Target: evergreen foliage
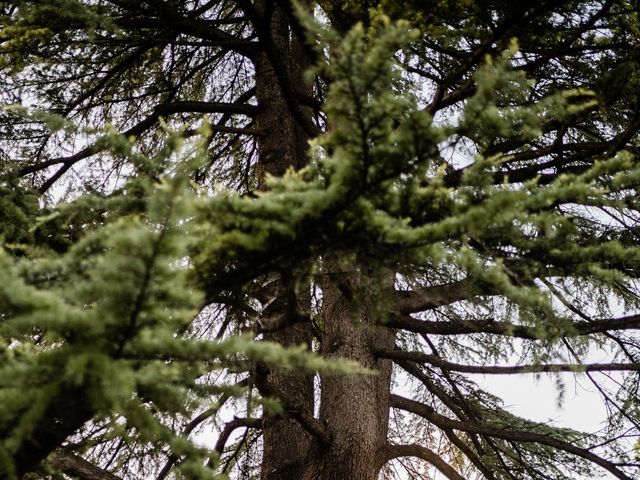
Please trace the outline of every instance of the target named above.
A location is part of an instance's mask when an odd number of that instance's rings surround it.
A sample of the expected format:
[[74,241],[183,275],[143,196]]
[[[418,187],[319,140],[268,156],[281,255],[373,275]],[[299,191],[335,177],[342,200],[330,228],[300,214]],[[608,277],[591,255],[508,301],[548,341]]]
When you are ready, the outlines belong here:
[[[288,418],[317,444],[289,478],[331,478],[318,451],[331,452],[341,437],[326,406],[306,408],[291,385],[317,377],[328,391],[335,378],[394,413],[376,452],[382,463],[415,456],[403,466],[409,474],[426,475],[435,468],[448,478],[526,479],[631,478],[638,476],[640,342],[639,338],[640,102],[638,95],[639,7],[631,1],[539,2],[533,6],[498,1],[362,2],[324,1],[300,5],[276,1],[111,1],[49,0],[8,2],[0,18],[0,77],[7,86],[0,120],[0,477],[41,478],[277,478],[267,471],[271,418]],[[515,416],[495,397],[479,388],[470,374],[548,373],[555,373],[562,394],[562,372],[581,374],[599,390],[610,415],[603,431],[584,433]],[[276,97],[294,123],[291,145],[311,136],[304,166],[286,158],[283,176],[266,144],[285,118],[266,117]],[[354,378],[382,382],[391,359],[395,366],[382,395]],[[198,440],[192,433],[205,426],[218,432],[216,445]],[[394,478],[393,468],[376,464],[374,477]],[[352,320],[349,327],[338,327],[342,300]],[[595,349],[607,355],[607,363],[589,362]],[[269,81],[260,76],[265,60],[273,71]],[[259,91],[267,84],[277,92],[267,99]],[[294,328],[310,329],[302,341]]]

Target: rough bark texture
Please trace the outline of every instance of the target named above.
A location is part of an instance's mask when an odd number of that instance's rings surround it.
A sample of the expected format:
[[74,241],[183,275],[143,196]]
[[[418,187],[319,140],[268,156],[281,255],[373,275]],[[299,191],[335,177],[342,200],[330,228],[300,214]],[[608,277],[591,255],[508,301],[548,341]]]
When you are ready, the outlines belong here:
[[[263,133],[258,146],[259,161],[256,170],[258,189],[266,189],[266,175],[283,175],[289,167],[297,169],[304,166],[307,137],[297,124],[283,96],[280,83],[268,54],[263,52],[255,60],[256,95],[260,110],[256,118],[257,126]],[[299,478],[307,455],[312,446],[313,438],[297,421],[287,417],[266,414],[263,423],[264,456],[261,476],[263,480],[285,480]],[[301,61],[297,64],[289,64],[289,74],[295,74],[300,80],[305,63],[300,54],[300,48],[295,39],[291,40],[286,14],[279,7],[269,11],[273,6],[261,1],[256,3],[258,13],[262,16],[268,38],[266,43],[271,43],[271,53],[283,53],[282,58],[286,58],[285,52]],[[276,372],[258,372],[263,378],[255,381],[266,383],[266,388],[276,395],[281,395],[286,392],[286,403],[312,417],[313,413],[313,378],[309,376]],[[283,345],[311,345],[311,329],[309,324],[297,324],[264,335],[265,340],[277,342]],[[302,298],[300,308],[309,309],[309,298]],[[279,287],[280,295],[286,295],[285,288]],[[282,312],[271,312],[276,315]]]
[[[379,458],[387,442],[389,402],[389,387],[391,376],[391,361],[376,358],[374,353],[378,348],[394,346],[394,334],[392,330],[379,328],[378,299],[355,290],[367,274],[353,267],[345,272],[345,266],[329,265],[328,272],[323,283],[323,316],[324,324],[322,352],[326,357],[356,360],[363,366],[377,373],[369,375],[324,375],[322,381],[320,420],[327,425],[332,440],[327,448],[318,450],[308,463],[302,479],[307,480],[337,480],[342,479],[365,480],[376,480],[380,466]],[[388,274],[384,281],[392,283],[392,278]]]
[[273,62],[279,59],[286,71],[279,74],[295,80],[300,88],[303,84],[302,79],[304,68],[310,63],[304,57],[300,44],[290,31],[286,14],[279,8],[266,8],[261,0],[257,5],[265,30],[262,34],[265,51],[259,54],[255,60],[256,97],[258,101],[259,111],[255,118],[257,127],[263,133],[258,145],[259,160],[256,169],[258,189],[266,189],[265,179],[267,175],[279,176],[284,174],[288,168],[300,169],[305,163],[308,137],[297,123],[284,97],[282,81],[276,72],[280,70],[274,67]]
[[50,466],[68,475],[81,480],[122,480],[121,478],[113,474],[108,471],[98,467],[91,463],[76,455],[68,454],[58,454],[49,462]]
[[[357,296],[356,289],[364,274],[355,267],[324,262],[323,309],[324,328],[321,351],[326,357],[352,359],[377,372],[373,375],[340,376],[324,375],[321,381],[320,410],[320,424],[326,427],[330,441],[326,444],[309,433],[296,420],[267,414],[263,423],[264,445],[261,480],[375,480],[380,468],[379,458],[387,442],[391,361],[374,357],[374,351],[393,348],[394,340],[392,331],[375,327],[379,320],[372,312],[375,299]],[[302,168],[306,160],[307,137],[282,94],[282,80],[277,77],[272,55],[277,52],[280,59],[288,58],[288,78],[303,89],[302,74],[308,62],[301,45],[289,28],[286,16],[277,6],[271,12],[262,4],[258,10],[269,24],[270,54],[260,54],[256,60],[256,95],[260,106],[256,121],[259,129],[264,133],[259,144],[259,159],[257,167],[258,187],[264,190],[266,175],[282,175],[289,168]],[[288,406],[312,417],[314,412],[313,378],[275,372],[262,372],[258,382],[264,382],[265,391],[281,396]],[[266,335],[266,339],[286,345],[311,344],[310,324],[297,324]],[[299,308],[309,310],[309,300],[298,298]],[[393,285],[392,276],[388,276],[389,288]]]

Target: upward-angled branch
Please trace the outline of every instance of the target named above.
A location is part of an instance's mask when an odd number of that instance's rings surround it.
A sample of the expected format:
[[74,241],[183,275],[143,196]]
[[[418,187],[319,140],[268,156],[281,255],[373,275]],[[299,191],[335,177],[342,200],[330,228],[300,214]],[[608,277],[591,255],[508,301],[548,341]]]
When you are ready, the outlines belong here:
[[[178,113],[223,113],[227,119],[230,114],[239,114],[251,116],[256,112],[257,107],[252,105],[231,103],[190,101],[178,101],[169,103],[157,105],[149,115],[121,134],[126,137],[138,137],[155,125],[161,117]],[[40,171],[52,166],[63,164],[40,188],[40,192],[44,193],[65,173],[77,163],[105,150],[108,147],[97,142],[70,156],[58,157],[21,168],[18,172],[19,177]],[[211,127],[215,131],[234,133],[259,134],[256,130],[233,127],[226,128],[222,125],[217,124]]]
[[[217,413],[232,396],[228,393],[223,393],[213,406],[202,412],[186,424],[182,433],[183,437],[188,437],[199,425]],[[156,477],[156,480],[164,480],[169,474],[174,465],[179,461],[179,457],[172,453],[165,464]],[[241,387],[247,386],[248,382],[248,379],[244,379],[234,385],[236,386]]]
[[406,314],[427,310],[450,304],[459,301],[468,299],[475,295],[481,293],[476,283],[468,279],[465,279],[445,284],[424,287],[411,290],[404,290],[396,291],[395,298],[395,310],[401,313]]
[[256,429],[261,428],[262,422],[262,418],[244,418],[234,417],[234,419],[226,423],[225,426],[219,436],[214,448],[215,452],[222,453],[226,445],[226,444],[234,430],[243,427]]
[[119,476],[115,475],[110,472],[99,467],[77,455],[62,453],[55,456],[49,463],[51,467],[79,480],[122,480]]

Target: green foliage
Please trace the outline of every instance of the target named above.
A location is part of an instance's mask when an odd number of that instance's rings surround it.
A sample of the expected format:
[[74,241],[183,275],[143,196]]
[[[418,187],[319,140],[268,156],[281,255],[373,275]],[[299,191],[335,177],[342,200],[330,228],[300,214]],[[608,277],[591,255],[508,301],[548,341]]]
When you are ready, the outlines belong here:
[[[189,181],[189,175],[201,160],[201,146],[181,148],[182,140],[176,135],[171,147],[153,161],[160,164],[177,155],[182,163],[157,181],[134,177],[118,197],[102,198],[88,195],[70,204],[59,204],[51,215],[36,220],[38,211],[34,198],[15,189],[3,201],[7,224],[16,228],[5,228],[5,237],[13,242],[23,241],[18,258],[5,251],[0,258],[0,331],[2,363],[0,369],[0,429],[3,433],[0,471],[12,479],[11,457],[38,428],[52,403],[65,401],[61,393],[70,388],[82,392],[91,418],[108,420],[108,428],[117,430],[123,421],[139,433],[135,441],[161,448],[168,444],[174,454],[185,459],[179,467],[188,478],[211,478],[211,469],[199,466],[211,453],[197,447],[166,426],[165,418],[190,414],[208,401],[210,391],[199,389],[199,380],[205,375],[226,368],[246,370],[258,361],[275,368],[317,371],[358,372],[357,365],[347,362],[331,362],[311,354],[302,347],[286,349],[275,343],[257,342],[249,336],[232,337],[222,341],[204,340],[177,334],[186,331],[202,307],[202,294],[192,280],[193,268],[187,254],[199,237],[198,210],[202,201]],[[221,232],[212,245],[227,251],[226,260],[242,251],[245,243],[234,234]],[[144,205],[132,213],[123,207],[130,203],[127,193],[132,192]],[[81,220],[80,215],[94,224],[81,223],[81,235],[73,239],[73,223]],[[229,215],[219,220],[221,227],[210,226],[206,231],[228,229]],[[37,244],[34,231],[45,237],[42,245]],[[54,243],[64,248],[44,248]]]
[[[563,358],[563,351],[585,353],[593,340],[575,338],[588,319],[578,306],[587,305],[591,316],[610,316],[609,299],[622,299],[635,311],[638,297],[626,286],[638,277],[640,262],[637,229],[605,226],[593,211],[614,212],[637,220],[640,169],[626,137],[612,137],[615,126],[597,131],[604,117],[588,117],[603,104],[605,113],[638,106],[631,94],[638,77],[636,58],[601,59],[619,83],[613,93],[588,73],[580,83],[569,78],[549,86],[518,68],[537,42],[563,43],[550,33],[554,15],[539,16],[519,42],[504,33],[465,67],[462,77],[448,86],[464,99],[455,117],[435,120],[405,59],[423,54],[421,40],[431,36],[443,54],[499,23],[517,21],[529,11],[511,2],[408,2],[406,15],[395,2],[319,2],[336,28],[322,26],[301,9],[298,13],[318,59],[307,78],[323,81],[327,132],[312,141],[307,167],[268,179],[268,190],[245,196],[223,184],[201,186],[192,180],[216,162],[211,150],[214,125],[191,119],[175,132],[164,122],[146,137],[121,134],[143,101],[128,101],[124,108],[110,106],[128,95],[172,100],[178,89],[154,90],[163,76],[164,51],[155,45],[127,59],[132,68],[120,93],[118,83],[104,88],[103,127],[79,128],[62,115],[13,106],[2,111],[13,129],[23,121],[36,131],[90,140],[100,159],[123,173],[113,187],[93,190],[90,179],[57,205],[45,200],[22,178],[33,164],[3,163],[0,190],[0,427],[0,475],[16,478],[16,452],[51,426],[50,409],[76,406],[69,397],[80,397],[85,408],[70,432],[78,432],[80,448],[91,449],[94,437],[81,431],[84,424],[102,428],[97,443],[120,439],[155,458],[176,458],[183,477],[203,480],[221,472],[217,452],[196,446],[178,426],[210,405],[212,395],[232,395],[252,415],[261,407],[283,413],[287,407],[270,398],[253,399],[254,385],[241,389],[211,378],[221,373],[255,381],[255,371],[265,367],[281,373],[372,374],[355,363],[326,359],[300,346],[287,347],[259,339],[255,319],[265,304],[256,293],[274,275],[287,291],[290,312],[323,265],[356,266],[364,278],[351,301],[373,298],[371,311],[381,323],[394,320],[385,272],[415,289],[464,279],[480,292],[437,311],[441,323],[472,325],[479,330],[462,340],[442,340],[438,345],[447,355],[481,363],[512,358],[517,350],[512,337],[525,328],[530,342],[522,356],[534,365]],[[465,417],[481,419],[499,430],[533,431],[552,443],[471,438],[468,444],[481,447],[482,460],[500,478],[514,478],[509,469],[520,460],[543,473],[526,478],[567,478],[567,471],[591,476],[587,462],[556,450],[553,442],[569,442],[577,448],[589,448],[581,433],[515,418],[497,400],[462,378],[436,374],[420,369],[425,404],[444,398],[463,398]],[[89,43],[98,34],[117,45],[124,40],[107,7],[68,1],[20,2],[13,25],[2,29],[2,68],[14,75],[33,64],[42,69],[28,75],[46,77],[47,60],[36,60],[48,47],[72,38],[92,45],[79,50],[86,62],[101,42]],[[222,304],[225,326],[238,319],[232,334],[196,334],[209,306]],[[553,129],[567,133],[579,152],[595,150],[595,158],[564,160],[564,140],[551,138]],[[463,142],[474,146],[462,167],[446,157],[449,150]],[[632,383],[620,398],[633,422],[639,421]],[[63,104],[68,92],[57,84],[44,96],[55,105]],[[499,340],[481,331],[489,321],[505,327]],[[400,347],[423,348],[423,341],[398,333]],[[250,154],[236,143],[222,163]],[[447,79],[456,73],[455,65],[444,65],[439,73]],[[624,37],[638,25],[633,18],[617,35]],[[550,150],[553,159],[535,157],[539,150]],[[314,320],[322,337],[323,318]],[[147,123],[157,121],[155,106]],[[457,410],[445,402],[444,413]],[[199,90],[189,83],[188,94]]]
[[28,242],[32,236],[31,229],[34,219],[38,212],[39,208],[37,195],[22,187],[15,180],[7,179],[0,187],[0,232],[2,232],[2,242],[10,248],[19,248],[20,244]]

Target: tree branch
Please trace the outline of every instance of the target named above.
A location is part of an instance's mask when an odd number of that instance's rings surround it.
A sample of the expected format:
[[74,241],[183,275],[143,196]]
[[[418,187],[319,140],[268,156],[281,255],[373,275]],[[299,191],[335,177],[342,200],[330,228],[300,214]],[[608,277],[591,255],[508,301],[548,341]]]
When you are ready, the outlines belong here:
[[76,477],[81,480],[122,480],[121,478],[99,467],[79,456],[74,454],[63,453],[55,455],[49,462],[49,465],[55,469],[69,476]]
[[[386,325],[390,327],[402,329],[416,333],[443,335],[454,335],[480,333],[494,334],[533,340],[537,340],[549,337],[540,328],[500,321],[495,321],[491,318],[476,320],[455,320],[443,322],[439,321],[418,320],[408,315],[396,315],[391,316],[390,320]],[[591,321],[581,321],[573,323],[563,331],[553,331],[552,336],[569,337],[608,332],[614,330],[627,330],[640,329],[640,314],[622,317],[598,319]]]
[[457,471],[443,460],[438,454],[427,448],[416,444],[406,445],[394,445],[388,444],[385,449],[383,459],[384,463],[395,458],[409,456],[419,458],[431,464],[450,480],[466,480]]
[[[185,425],[182,434],[185,437],[189,436],[196,427],[217,413],[220,409],[232,396],[228,393],[223,393],[213,406],[202,412]],[[163,467],[157,475],[156,480],[164,480],[168,475],[174,465],[178,462],[179,458],[175,454],[171,454]],[[236,383],[235,386],[248,386],[248,378]]]
[[278,398],[283,404],[285,414],[296,421],[306,430],[324,445],[328,445],[331,440],[330,434],[324,423],[302,408],[297,406],[287,398],[285,394],[269,382],[267,378],[271,371],[263,365],[258,364],[255,370],[261,370],[261,373],[255,375],[255,385],[262,396],[272,396]]
[[618,479],[627,480],[633,480],[613,464],[588,450],[550,436],[527,431],[494,427],[488,424],[479,424],[474,422],[454,420],[438,413],[431,406],[396,395],[391,395],[391,407],[402,409],[422,417],[440,428],[460,430],[469,433],[475,433],[517,442],[537,443],[553,447],[575,455],[598,465],[612,474]]
[[396,311],[405,314],[413,313],[436,308],[440,306],[447,305],[457,301],[468,299],[475,295],[480,294],[480,290],[475,282],[466,279],[441,285],[429,286],[408,291],[401,290],[396,292],[395,297],[395,307]]
[[[213,102],[185,101],[179,101],[170,103],[157,105],[149,115],[121,134],[126,137],[138,137],[157,123],[160,117],[177,113],[221,113],[227,116],[233,114],[240,114],[251,116],[256,112],[258,107],[252,105],[244,104]],[[70,156],[53,158],[46,161],[24,167],[18,171],[18,175],[22,176],[40,171],[54,165],[63,164],[39,189],[41,193],[45,192],[65,173],[75,164],[105,150],[107,147],[97,142]],[[248,128],[228,127],[218,124],[213,126],[211,130],[226,133],[237,133],[253,135],[260,134],[257,130]]]
[[[482,417],[481,413],[473,404],[469,403],[447,371],[442,373],[456,395],[450,395],[439,385],[427,376],[415,363],[407,361],[398,361],[399,365],[408,373],[416,378],[449,409],[462,421],[471,421],[480,422]],[[486,466],[483,461],[487,454],[479,440],[475,434],[467,434],[468,439],[472,442],[479,456],[455,434],[453,430],[440,427],[449,440],[460,449],[485,476],[487,480],[496,480],[492,473],[493,469]],[[482,438],[495,453],[497,460],[508,470],[499,448],[490,437],[482,436]],[[425,339],[436,352],[434,347],[428,338]],[[512,480],[517,480],[512,475]]]
[[235,429],[243,427],[249,428],[260,429],[262,426],[262,418],[244,418],[234,417],[234,419],[226,423],[216,443],[214,450],[219,453],[222,453],[230,436]]
[[569,372],[575,373],[601,371],[640,371],[640,363],[601,363],[583,364],[575,363],[527,365],[508,366],[486,365],[466,365],[447,361],[436,355],[425,354],[424,352],[396,350],[383,350],[375,352],[378,357],[386,358],[396,360],[407,360],[420,363],[427,363],[451,371],[464,373],[483,374],[495,374],[544,373]]
[[158,115],[164,115],[187,112],[192,113],[213,113],[236,114],[241,114],[249,116],[253,116],[258,110],[257,106],[249,104],[243,104],[220,102],[196,101],[177,101],[158,105],[153,111]]
[[[173,32],[195,37],[207,41],[210,45],[232,50],[248,58],[252,58],[259,50],[259,46],[250,40],[239,38],[218,28],[221,23],[215,19],[206,19],[183,16],[177,9],[172,8],[173,4],[168,2],[155,2],[150,2],[156,11],[148,11],[144,17],[145,27],[163,30],[168,29]],[[134,2],[130,4],[124,2],[112,2],[127,10],[140,14],[140,2]],[[140,28],[141,18],[136,18],[135,28]],[[157,13],[157,17],[152,14]]]
[[485,476],[487,480],[497,480],[492,469],[485,464],[479,455],[474,452],[471,447],[464,442],[461,438],[456,435],[452,429],[442,429],[445,435],[453,445],[455,445],[474,465]]

